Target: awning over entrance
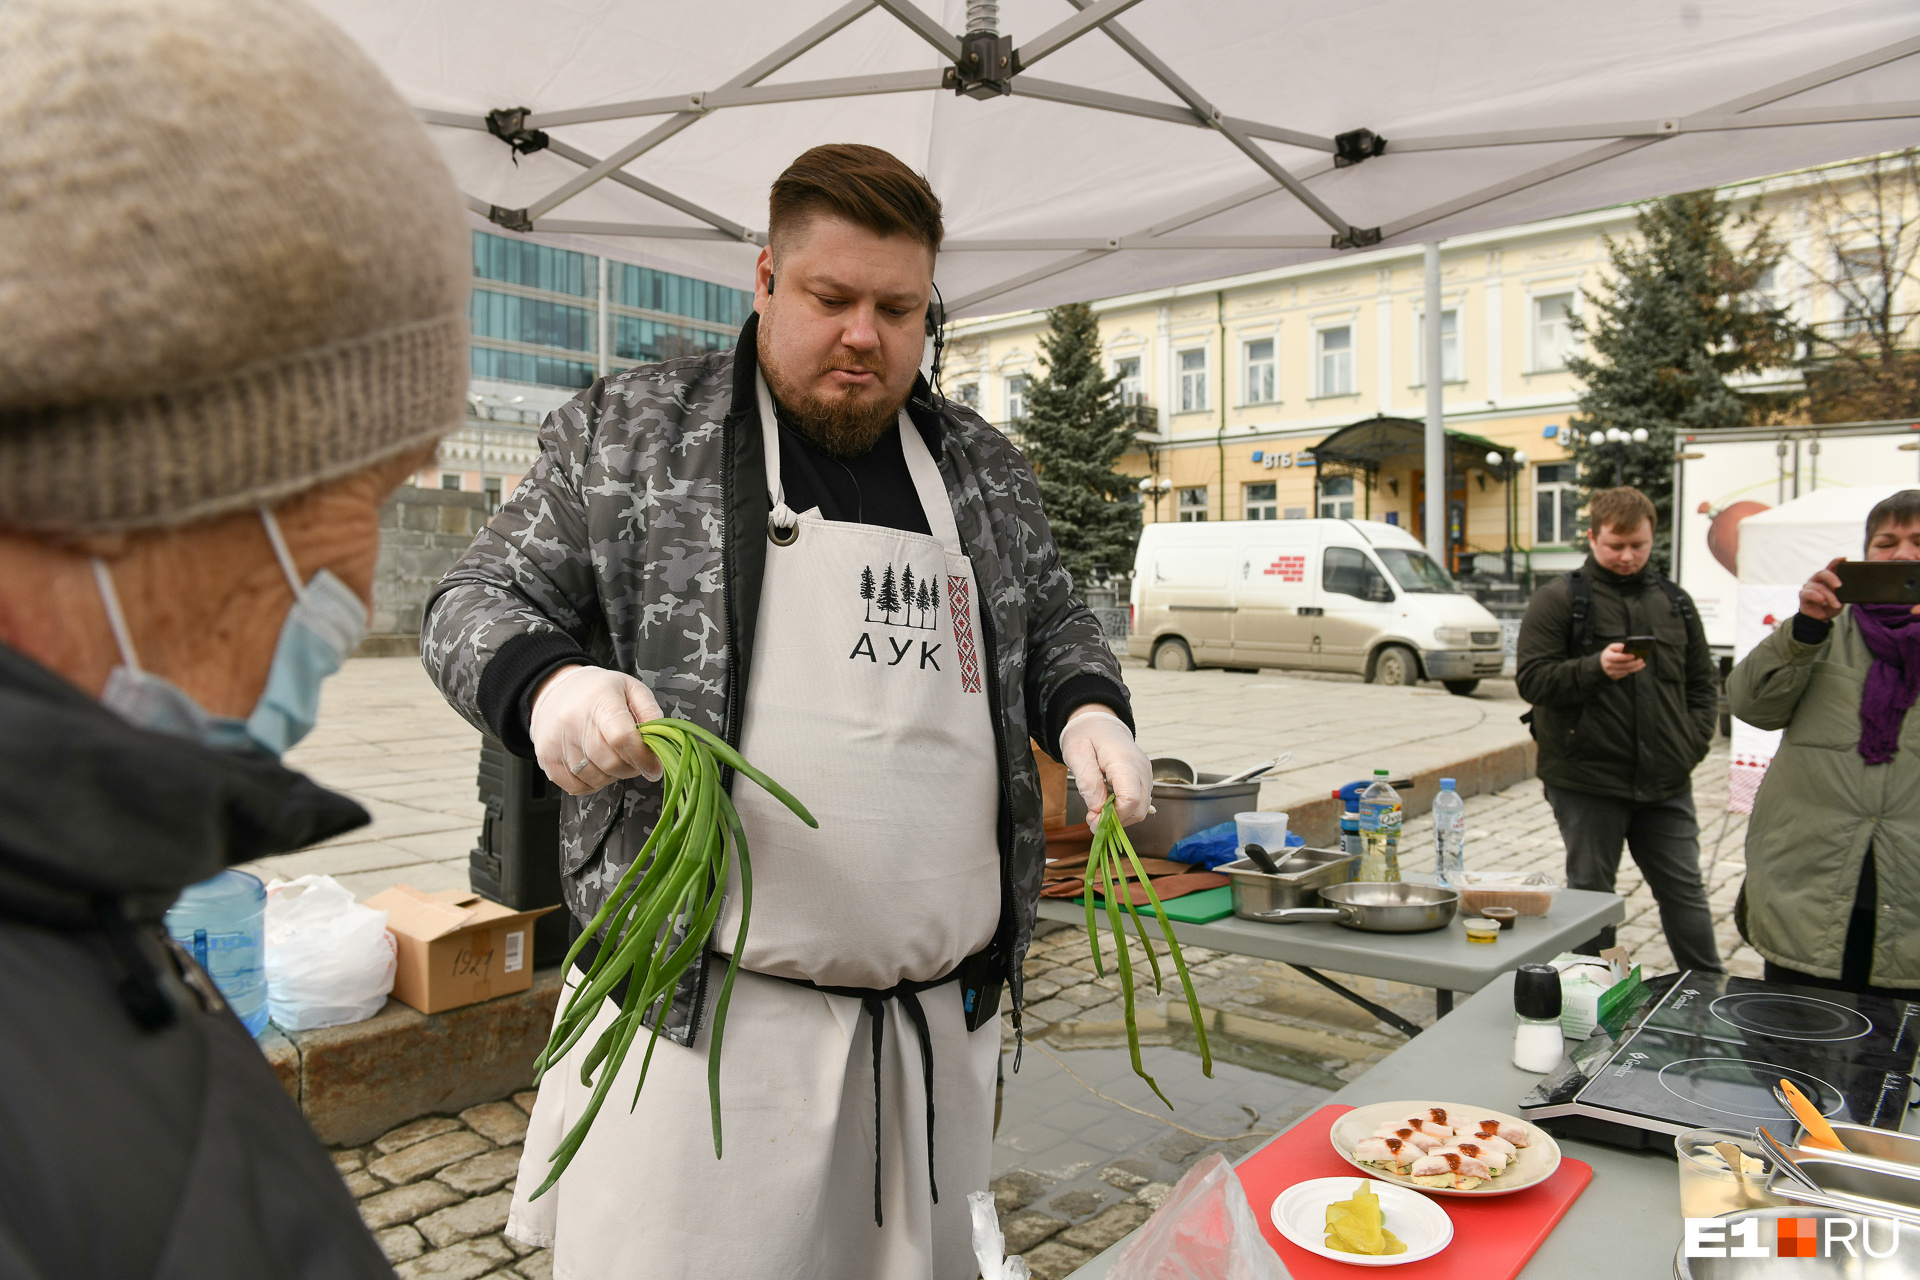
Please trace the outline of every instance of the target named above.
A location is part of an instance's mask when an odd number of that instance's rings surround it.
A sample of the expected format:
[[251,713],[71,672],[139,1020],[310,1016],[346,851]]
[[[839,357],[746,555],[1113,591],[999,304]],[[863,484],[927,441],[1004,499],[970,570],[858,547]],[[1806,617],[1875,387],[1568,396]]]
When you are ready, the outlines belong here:
[[[1340,429],[1319,442],[1313,450],[1319,475],[1351,475],[1363,477],[1369,487],[1375,486],[1382,466],[1404,464],[1416,469],[1424,465],[1424,422],[1406,418],[1379,416]],[[1446,434],[1449,474],[1463,477],[1471,466],[1485,469],[1485,455],[1490,451],[1506,452],[1500,444],[1464,431],[1448,430]]]

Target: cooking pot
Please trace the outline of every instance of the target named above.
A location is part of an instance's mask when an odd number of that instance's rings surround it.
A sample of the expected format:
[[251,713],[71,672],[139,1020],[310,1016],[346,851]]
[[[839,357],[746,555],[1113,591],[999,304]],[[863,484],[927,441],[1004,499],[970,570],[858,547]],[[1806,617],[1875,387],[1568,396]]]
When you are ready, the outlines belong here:
[[1330,905],[1324,908],[1291,908],[1252,914],[1246,918],[1282,924],[1324,920],[1362,931],[1390,933],[1423,932],[1445,927],[1453,918],[1460,898],[1455,890],[1401,882],[1353,882],[1326,886],[1318,890],[1321,898]]
[[1284,851],[1277,874],[1262,872],[1245,857],[1216,869],[1229,878],[1234,915],[1248,920],[1263,920],[1263,913],[1286,908],[1319,907],[1323,888],[1348,881],[1359,857],[1340,850],[1303,847]]

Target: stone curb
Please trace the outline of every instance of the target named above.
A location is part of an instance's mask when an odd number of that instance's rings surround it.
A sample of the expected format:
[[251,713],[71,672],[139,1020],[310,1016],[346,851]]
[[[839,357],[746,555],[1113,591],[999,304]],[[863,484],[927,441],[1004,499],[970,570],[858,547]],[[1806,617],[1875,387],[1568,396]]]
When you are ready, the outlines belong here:
[[[1469,796],[1496,792],[1535,775],[1538,747],[1522,730],[1518,741],[1510,741],[1449,760],[1433,761],[1434,755],[1446,755],[1445,750],[1412,751],[1404,749],[1384,753],[1383,764],[1394,769],[1396,776],[1414,778],[1412,790],[1402,792],[1404,818],[1413,818],[1428,813],[1442,777],[1453,777],[1460,795]],[[1289,830],[1300,834],[1309,846],[1338,847],[1341,803],[1331,795],[1332,790],[1357,776],[1345,769],[1349,776],[1336,779],[1331,766],[1286,777],[1261,789],[1261,808],[1289,813]]]
[[339,1027],[289,1033],[271,1025],[258,1041],[274,1072],[325,1145],[359,1146],[416,1117],[433,1113],[455,1113],[531,1086],[534,1061],[548,1039],[560,991],[560,969],[538,970],[528,991],[428,1016],[392,999],[371,1019]]

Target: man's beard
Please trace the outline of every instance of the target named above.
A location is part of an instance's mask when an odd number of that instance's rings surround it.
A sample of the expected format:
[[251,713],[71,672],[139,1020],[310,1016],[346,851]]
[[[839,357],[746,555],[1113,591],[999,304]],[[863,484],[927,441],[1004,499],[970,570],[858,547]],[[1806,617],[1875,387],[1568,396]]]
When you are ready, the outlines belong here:
[[[906,397],[864,402],[857,397],[862,388],[849,388],[843,393],[823,396],[791,382],[779,371],[763,362],[762,369],[774,398],[789,420],[810,442],[831,456],[846,460],[868,453],[895,422]],[[876,356],[863,361],[828,360],[816,372],[816,380],[836,369],[860,368],[874,373],[880,385],[885,386],[885,367]]]

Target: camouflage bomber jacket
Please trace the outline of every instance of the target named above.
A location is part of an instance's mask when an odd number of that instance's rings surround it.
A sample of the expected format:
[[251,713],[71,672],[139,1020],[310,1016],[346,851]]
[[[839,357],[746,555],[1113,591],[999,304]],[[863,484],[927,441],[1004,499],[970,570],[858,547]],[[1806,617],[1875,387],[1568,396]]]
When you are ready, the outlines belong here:
[[[421,644],[423,664],[454,708],[484,732],[498,732],[482,707],[571,657],[633,674],[651,688],[664,713],[699,723],[737,744],[764,567],[769,504],[754,383],[756,318],[749,318],[735,350],[641,366],[599,381],[547,417],[535,466],[427,601]],[[1125,692],[1117,663],[1059,560],[1031,469],[1007,439],[966,408],[933,398],[919,381],[907,408],[938,464],[979,589],[1000,779],[1001,920],[995,943],[1020,1019],[1022,963],[1032,936],[1044,863],[1042,798],[1028,736],[1057,756],[1058,701],[1089,681]],[[635,778],[562,803],[560,848],[564,897],[577,920],[589,920],[641,848],[659,812],[660,786]],[[679,987],[661,1033],[686,1046],[697,1036],[710,961],[702,961]],[[503,732],[509,749],[528,756],[523,693],[519,737]]]

